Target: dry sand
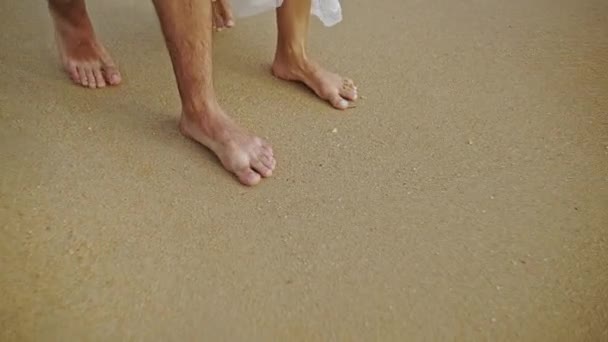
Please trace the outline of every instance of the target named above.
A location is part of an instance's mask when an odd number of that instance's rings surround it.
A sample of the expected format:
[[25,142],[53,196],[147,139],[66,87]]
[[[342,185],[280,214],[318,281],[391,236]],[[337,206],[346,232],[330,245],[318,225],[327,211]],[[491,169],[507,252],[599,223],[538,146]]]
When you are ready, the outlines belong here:
[[216,84],[223,103],[244,126],[269,138],[277,151],[279,167],[275,177],[253,190],[239,186],[207,151],[180,136],[175,128],[179,105],[170,63],[149,1],[92,1],[89,6],[98,32],[122,68],[125,81],[119,88],[92,91],[73,86],[59,69],[44,1],[6,1],[0,2],[0,172],[0,340],[5,341],[519,341],[608,341],[608,3],[604,0],[554,0],[474,1],[428,0],[344,1],[345,21],[331,30],[314,21],[311,49],[321,62],[357,80],[364,99],[348,113],[336,112],[300,87],[275,81],[267,71],[273,51],[275,29],[272,12],[239,21],[236,29],[216,35]]

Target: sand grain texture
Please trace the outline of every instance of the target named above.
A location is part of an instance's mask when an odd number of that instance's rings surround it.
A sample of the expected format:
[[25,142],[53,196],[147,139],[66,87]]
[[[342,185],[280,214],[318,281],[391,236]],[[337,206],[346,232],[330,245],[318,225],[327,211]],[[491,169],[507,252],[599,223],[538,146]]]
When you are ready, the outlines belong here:
[[608,333],[608,2],[601,0],[557,0],[471,1],[431,0],[344,1],[345,22],[327,30],[315,19],[310,50],[319,60],[358,81],[363,98],[350,112],[336,112],[299,86],[282,84],[268,74],[275,36],[273,13],[238,21],[236,28],[215,36],[216,83],[222,102],[240,123],[272,141],[279,160],[275,177],[253,190],[239,186],[207,151],[181,137],[175,128],[179,104],[171,68],[152,7],[147,1],[91,1],[89,7],[98,32],[122,69],[125,83],[117,88],[93,91],[71,85],[58,67],[48,15],[43,1],[0,1],[0,341],[485,341],[607,341]]

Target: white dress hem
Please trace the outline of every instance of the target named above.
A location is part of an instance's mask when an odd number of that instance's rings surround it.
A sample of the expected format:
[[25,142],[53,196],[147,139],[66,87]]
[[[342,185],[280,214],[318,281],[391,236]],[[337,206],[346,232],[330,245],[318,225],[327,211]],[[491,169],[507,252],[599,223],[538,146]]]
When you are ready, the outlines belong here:
[[[257,15],[267,11],[273,10],[282,5],[283,0],[231,0],[231,4],[235,15],[238,17],[245,17]],[[341,6],[339,0],[312,0],[311,14],[319,18],[326,27],[334,26],[342,20],[342,15]]]

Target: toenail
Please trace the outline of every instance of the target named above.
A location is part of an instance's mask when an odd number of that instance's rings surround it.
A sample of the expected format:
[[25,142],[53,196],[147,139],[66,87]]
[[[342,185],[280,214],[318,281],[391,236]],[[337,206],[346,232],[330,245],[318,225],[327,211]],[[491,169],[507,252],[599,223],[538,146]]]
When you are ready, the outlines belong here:
[[344,108],[346,108],[348,106],[348,102],[346,100],[342,99],[341,101],[340,99],[339,106],[339,107]]

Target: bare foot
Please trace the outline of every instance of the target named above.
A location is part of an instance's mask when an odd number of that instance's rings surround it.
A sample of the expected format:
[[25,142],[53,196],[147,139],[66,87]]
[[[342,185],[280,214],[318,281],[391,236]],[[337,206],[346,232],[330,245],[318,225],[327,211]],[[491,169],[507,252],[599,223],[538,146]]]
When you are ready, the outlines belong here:
[[60,19],[55,20],[57,46],[59,50],[63,65],[70,78],[76,83],[85,87],[94,88],[102,88],[108,85],[118,85],[121,81],[121,76],[116,66],[102,44],[96,39],[92,29],[85,26],[84,28],[75,27],[71,24]]
[[231,120],[218,105],[207,111],[213,114],[191,116],[183,114],[179,125],[181,133],[213,151],[227,170],[235,174],[242,184],[250,186],[258,184],[262,177],[270,177],[276,165],[272,149],[268,143],[261,139],[246,132]]
[[345,109],[349,107],[349,101],[355,101],[358,97],[357,92],[357,88],[352,80],[326,70],[317,64],[305,58],[288,57],[276,55],[272,68],[273,75],[284,80],[301,82],[307,85],[311,89],[322,99],[326,100],[333,106],[338,109]]
[[220,31],[226,28],[232,28],[235,24],[234,18],[231,6],[228,0],[212,0],[213,18],[213,26],[215,30]]

